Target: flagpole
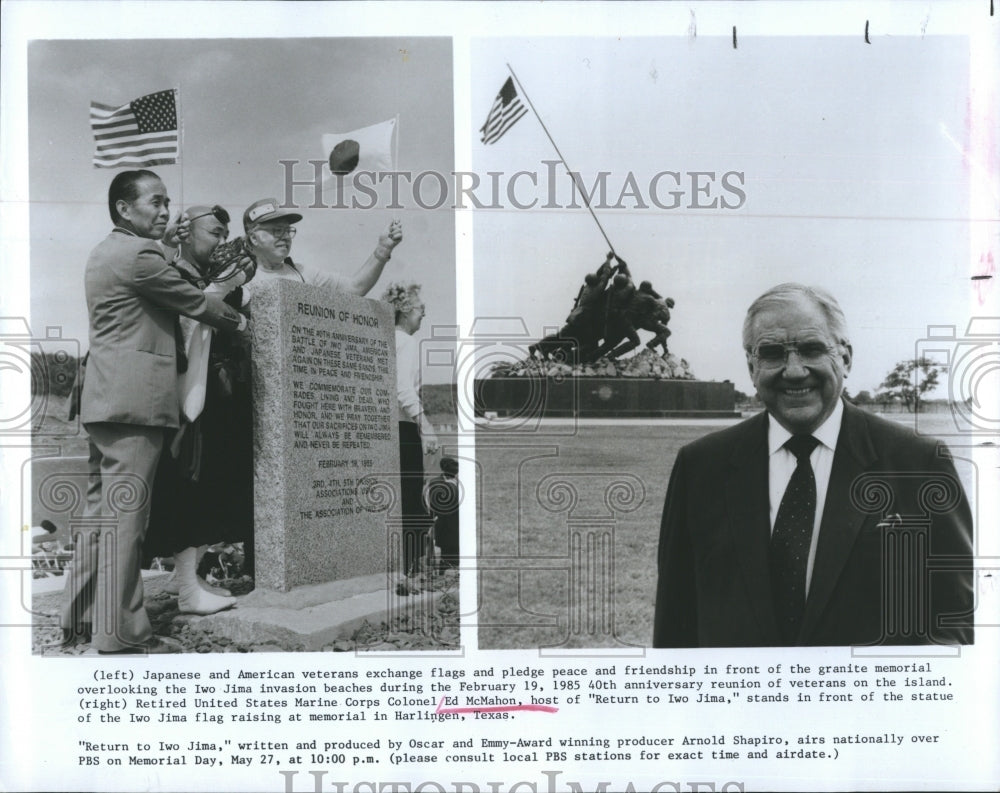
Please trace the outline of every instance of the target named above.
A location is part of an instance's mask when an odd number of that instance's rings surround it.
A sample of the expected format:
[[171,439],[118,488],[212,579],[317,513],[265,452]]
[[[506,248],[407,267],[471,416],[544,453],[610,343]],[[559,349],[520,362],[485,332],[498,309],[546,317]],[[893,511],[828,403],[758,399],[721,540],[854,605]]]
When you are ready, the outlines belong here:
[[[524,96],[558,155],[571,179],[576,185],[576,180],[572,171],[534,106],[513,69],[508,62],[507,67],[511,73],[521,92]],[[580,192],[585,204],[611,251],[617,256],[614,247],[591,206],[585,190],[581,187]]]
[[184,139],[184,127],[180,93],[180,83],[175,89],[175,109],[177,114],[178,132],[178,152],[177,163],[179,167],[179,203],[182,213],[185,209],[184,200],[184,180],[183,176],[184,172],[183,163]]

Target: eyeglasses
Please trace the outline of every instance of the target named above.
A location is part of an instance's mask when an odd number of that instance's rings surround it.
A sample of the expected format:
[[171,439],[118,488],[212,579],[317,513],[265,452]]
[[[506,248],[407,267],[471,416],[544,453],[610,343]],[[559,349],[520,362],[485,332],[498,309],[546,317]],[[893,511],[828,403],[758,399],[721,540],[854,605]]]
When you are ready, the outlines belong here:
[[753,352],[753,356],[762,367],[774,368],[786,365],[789,352],[795,352],[802,364],[807,366],[820,364],[832,353],[832,348],[822,341],[818,340],[807,340],[809,341],[782,343],[764,343],[757,345]]
[[294,226],[272,227],[262,225],[257,227],[258,229],[266,231],[276,240],[285,239],[291,240],[296,235],[297,230]]
[[210,215],[215,217],[219,222],[228,226],[230,222],[230,216],[226,209],[219,205],[214,205],[209,211],[195,216],[188,219],[191,222],[200,218],[205,217]]

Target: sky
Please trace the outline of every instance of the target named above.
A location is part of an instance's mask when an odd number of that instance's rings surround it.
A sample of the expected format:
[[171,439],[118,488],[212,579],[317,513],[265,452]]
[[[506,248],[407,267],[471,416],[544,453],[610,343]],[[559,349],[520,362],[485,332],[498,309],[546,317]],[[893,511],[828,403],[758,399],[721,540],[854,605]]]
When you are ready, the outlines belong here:
[[[511,66],[535,108],[492,146],[472,140],[473,171],[538,171],[538,189],[524,176],[517,181],[516,200],[547,202],[546,160],[559,159],[538,118],[543,122],[571,168],[592,186],[599,171],[608,171],[608,204],[613,205],[631,172],[644,193],[656,172],[714,172],[713,188],[694,199],[700,205],[716,199],[739,205],[739,195],[720,186],[723,173],[741,171],[745,200],[738,209],[694,208],[689,180],[677,209],[640,208],[628,197],[623,208],[596,211],[617,253],[629,263],[636,280],[649,279],[660,292],[673,297],[671,351],[687,359],[699,379],[732,380],[740,391],[753,392],[739,338],[746,307],[769,287],[788,280],[823,286],[839,299],[848,321],[856,359],[845,387],[874,391],[896,362],[911,356],[930,326],[954,325],[961,337],[976,306],[969,278],[980,256],[996,253],[997,179],[973,168],[966,157],[981,108],[970,92],[970,46],[968,37],[891,37],[869,47],[856,37],[753,37],[734,49],[728,37],[554,38],[478,39],[473,47],[471,87],[474,121],[482,123]],[[516,210],[504,196],[505,207],[475,213],[475,309],[478,316],[520,317],[532,339],[565,320],[584,275],[599,265],[609,247],[585,208]],[[970,202],[985,191],[991,224],[985,239],[968,220],[984,207]],[[567,181],[560,165],[556,204],[568,204]],[[668,177],[657,194],[668,207],[673,183]]]
[[[519,176],[514,199],[546,203],[549,162],[559,158],[532,112],[492,146],[479,143],[478,131],[511,65],[570,166],[591,186],[600,171],[608,172],[608,203],[614,205],[629,173],[649,206],[596,210],[612,244],[637,276],[674,298],[671,346],[701,379],[732,380],[741,391],[752,391],[739,339],[744,310],[765,288],[789,279],[824,286],[841,300],[851,331],[856,360],[846,388],[873,391],[896,362],[912,355],[930,326],[955,326],[960,337],[975,308],[969,277],[981,256],[998,255],[995,225],[968,222],[982,211],[973,196],[987,194],[987,217],[997,218],[997,185],[964,156],[977,139],[969,38],[963,36],[889,37],[862,48],[855,37],[745,37],[734,50],[726,37],[474,38],[469,60],[469,119],[459,119],[461,165],[482,178],[475,196],[490,204],[489,172],[497,173],[502,207],[472,211],[473,310],[455,312],[455,212],[420,208],[404,189],[402,210],[306,209],[291,254],[302,263],[351,272],[365,259],[390,218],[402,217],[405,239],[370,296],[377,297],[390,279],[423,282],[428,311],[421,337],[462,318],[515,317],[533,340],[564,321],[585,273],[596,268],[609,247],[584,207],[515,209],[505,190],[518,170],[538,173],[538,188]],[[453,105],[451,44],[442,38],[34,41],[28,51],[32,328],[61,325],[64,336],[87,337],[81,275],[88,252],[107,232],[106,189],[114,170],[92,168],[88,101],[117,104],[163,88],[179,87],[183,134],[182,164],[158,167],[176,206],[221,202],[236,219],[253,199],[286,194],[280,159],[301,159],[295,178],[309,178],[308,159],[323,157],[321,134],[355,129],[399,115],[398,168],[447,174],[456,169]],[[681,207],[661,210],[649,201],[649,180],[662,170],[681,173],[681,187],[661,180],[658,196],[666,203],[671,189],[682,190]],[[568,180],[557,168],[556,203],[569,204]],[[737,172],[745,198],[720,186],[726,172]],[[698,178],[709,190],[694,200],[689,172],[713,173]],[[688,208],[715,199],[740,204],[736,209]],[[447,366],[428,367],[425,380],[448,380]],[[295,201],[312,203],[311,188],[295,188]]]
[[[283,158],[303,161],[292,174],[297,181],[311,178],[312,168],[305,161],[327,157],[320,144],[323,133],[350,131],[397,116],[398,169],[453,171],[452,51],[449,38],[130,40],[33,41],[28,49],[31,311],[32,330],[60,325],[64,337],[76,337],[86,349],[87,319],[82,276],[89,251],[110,231],[106,190],[117,170],[92,167],[93,141],[88,116],[90,100],[115,106],[165,88],[178,88],[183,130],[181,164],[153,167],[166,183],[174,209],[193,204],[222,204],[231,214],[230,237],[240,234],[243,209],[259,198],[285,196]],[[369,297],[378,297],[391,280],[421,282],[428,315],[419,336],[429,337],[433,325],[455,323],[454,220],[451,210],[430,211],[420,208],[404,190],[401,194],[402,209],[386,209],[387,199],[371,210],[312,208],[314,189],[294,187],[293,200],[305,206],[291,256],[304,264],[352,274],[373,251],[379,235],[396,216],[403,220],[404,238]],[[430,368],[428,381],[448,379],[443,370]],[[324,203],[336,203],[330,191]]]

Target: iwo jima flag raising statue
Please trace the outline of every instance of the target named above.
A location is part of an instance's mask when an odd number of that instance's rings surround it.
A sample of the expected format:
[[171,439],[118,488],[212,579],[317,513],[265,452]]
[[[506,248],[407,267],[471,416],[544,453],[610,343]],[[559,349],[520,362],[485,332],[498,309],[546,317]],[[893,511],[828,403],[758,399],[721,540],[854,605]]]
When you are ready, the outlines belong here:
[[[609,248],[606,258],[594,272],[587,273],[562,328],[529,346],[527,360],[493,364],[489,378],[476,383],[476,413],[521,414],[538,409],[543,416],[577,415],[682,416],[733,416],[735,392],[731,383],[696,382],[687,361],[670,353],[666,342],[671,333],[667,326],[676,301],[659,293],[648,279],[636,285],[628,264],[619,256],[594,211],[577,172],[572,171],[510,65],[511,76],[503,84],[480,131],[483,144],[495,144],[526,112],[517,89],[531,108]],[[533,401],[527,381],[545,380],[544,396],[534,408],[526,403]],[[641,345],[639,330],[653,333],[641,352],[625,361],[624,357]],[[629,377],[631,381],[616,388],[606,378]]]

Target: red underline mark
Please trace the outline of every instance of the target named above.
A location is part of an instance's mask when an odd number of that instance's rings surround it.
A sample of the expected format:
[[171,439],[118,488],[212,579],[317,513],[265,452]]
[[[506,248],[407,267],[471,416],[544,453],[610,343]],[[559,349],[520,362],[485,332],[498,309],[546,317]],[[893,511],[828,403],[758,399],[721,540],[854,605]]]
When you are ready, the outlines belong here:
[[553,713],[557,712],[558,708],[553,706],[537,704],[525,704],[483,707],[443,707],[445,697],[442,697],[439,701],[437,708],[435,712],[441,714],[456,713],[454,714],[470,713],[513,712],[522,712],[527,711]]

